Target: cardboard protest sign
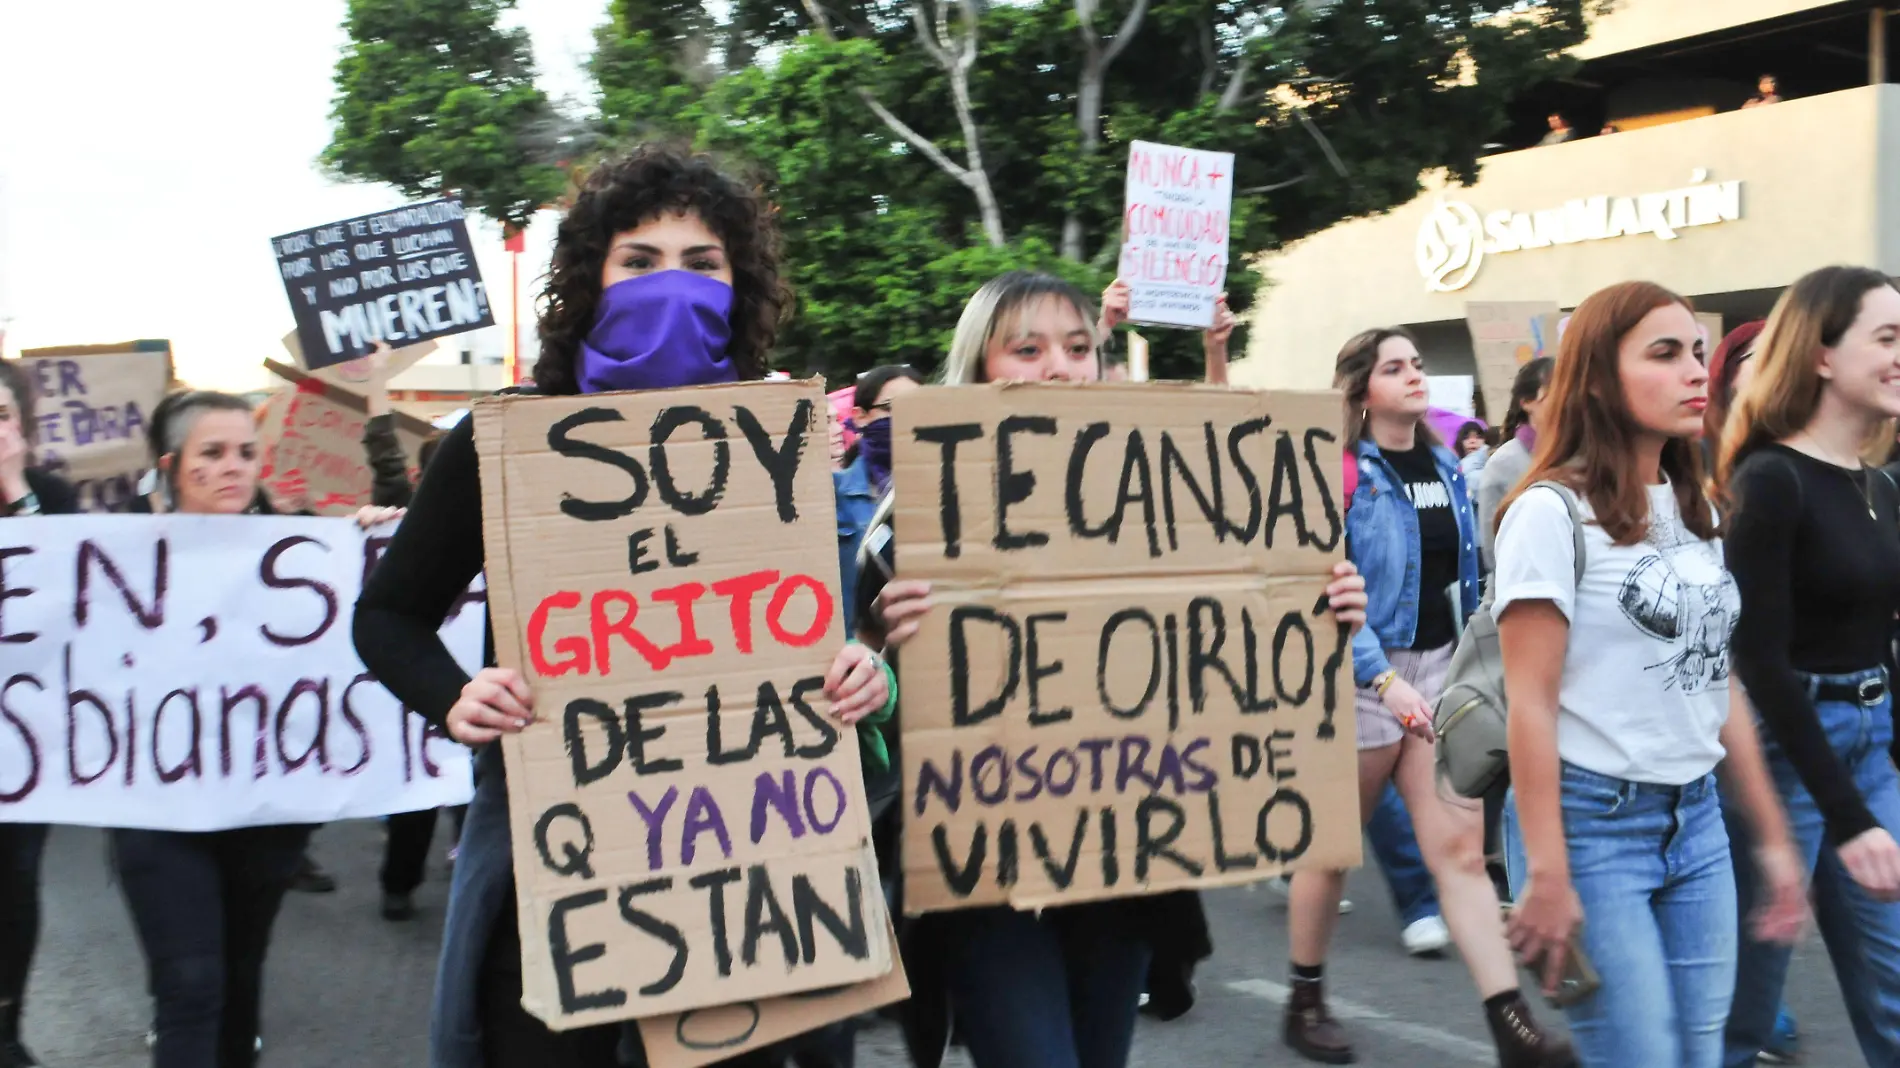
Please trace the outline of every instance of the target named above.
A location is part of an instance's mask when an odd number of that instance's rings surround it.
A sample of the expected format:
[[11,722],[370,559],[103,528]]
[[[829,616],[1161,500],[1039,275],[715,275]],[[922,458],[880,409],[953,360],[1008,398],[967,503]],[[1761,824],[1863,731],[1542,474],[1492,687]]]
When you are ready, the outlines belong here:
[[1213,325],[1215,302],[1225,289],[1233,183],[1233,155],[1136,141],[1131,144],[1126,184],[1122,249],[1118,276],[1131,287],[1130,319],[1135,322],[1205,329]]
[[844,639],[838,590],[835,513],[819,384],[777,382],[573,397],[494,396],[474,407],[497,659],[529,679],[540,715],[525,731],[505,738],[523,957],[524,1007],[556,1029],[683,1011],[866,981],[892,969],[854,730],[829,717],[823,676]]
[[[259,432],[265,452],[261,481],[274,506],[281,511],[309,511],[328,516],[346,516],[371,503],[373,476],[363,441],[367,412],[361,401],[314,380],[268,401]],[[420,448],[433,433],[433,427],[414,416],[398,415],[396,428],[412,484],[417,479]],[[265,361],[282,375],[294,373],[287,368]]]
[[[911,991],[901,963],[894,961],[893,969],[882,977],[853,985],[641,1019],[639,1023],[647,1068],[701,1068],[907,999]],[[887,939],[895,945],[895,928],[887,926]]]
[[1466,307],[1467,326],[1472,339],[1478,383],[1485,403],[1485,415],[1491,421],[1501,423],[1509,407],[1510,393],[1519,367],[1540,355],[1555,355],[1557,337],[1549,329],[1550,318],[1560,311],[1555,301],[1499,301],[1495,302],[1467,302]]
[[[366,672],[351,643],[351,609],[388,533],[363,533],[351,521],[297,516],[48,516],[14,520],[0,527],[0,745],[0,820],[203,832],[252,825],[326,822],[465,803],[472,793],[469,751],[407,711]],[[479,585],[458,606],[442,633],[464,667],[478,668],[484,640]]]
[[1012,385],[915,389],[895,404],[896,561],[901,578],[930,580],[934,607],[902,653],[906,906],[914,913],[1005,902],[1023,908],[1258,880],[1293,867],[1352,867],[1360,852],[1350,635],[1328,612],[1324,589],[1344,550],[1337,393],[1254,393],[1194,385]]
[[439,199],[273,237],[272,246],[294,315],[305,367],[313,370],[367,355],[377,339],[398,348],[495,324],[492,310],[478,269],[459,199]]
[[149,414],[168,390],[173,372],[169,341],[151,340],[109,345],[54,347],[23,350],[20,360],[38,390],[36,462],[75,484],[83,511],[100,512],[114,510],[135,496],[138,483],[151,464],[147,432]]
[[[366,356],[314,369],[308,367],[297,332],[293,330],[281,340],[291,359],[291,365],[328,385],[359,398],[366,397],[373,384],[374,374],[370,357]],[[394,349],[386,356],[383,377],[384,389],[390,380],[407,370],[438,347],[434,341],[424,341],[416,344]],[[267,358],[264,363],[275,370],[276,363]],[[280,376],[295,379],[276,370]]]

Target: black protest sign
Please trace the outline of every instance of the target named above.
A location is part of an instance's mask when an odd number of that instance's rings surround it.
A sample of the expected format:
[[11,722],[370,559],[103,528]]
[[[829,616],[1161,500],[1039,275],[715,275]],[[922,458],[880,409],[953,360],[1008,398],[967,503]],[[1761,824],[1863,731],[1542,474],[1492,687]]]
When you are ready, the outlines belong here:
[[306,368],[313,370],[365,356],[379,339],[396,348],[494,325],[493,311],[473,253],[461,202],[454,199],[440,199],[302,230],[272,239],[272,247],[294,314]]
[[1344,549],[1337,394],[1262,393],[1179,385],[999,386],[918,389],[897,401],[895,438],[899,577],[931,581],[933,609],[902,655],[906,907],[915,913],[1002,902],[1028,907],[1256,880],[1292,867],[1356,865],[1360,841],[1349,633],[1327,612],[1324,588]]
[[523,952],[524,1006],[556,1029],[760,1000],[883,977],[893,968],[854,730],[830,717],[823,676],[844,639],[839,601],[832,483],[824,445],[824,398],[816,382],[777,382],[571,397],[496,397],[475,406],[496,657],[529,680],[539,718],[505,743]]

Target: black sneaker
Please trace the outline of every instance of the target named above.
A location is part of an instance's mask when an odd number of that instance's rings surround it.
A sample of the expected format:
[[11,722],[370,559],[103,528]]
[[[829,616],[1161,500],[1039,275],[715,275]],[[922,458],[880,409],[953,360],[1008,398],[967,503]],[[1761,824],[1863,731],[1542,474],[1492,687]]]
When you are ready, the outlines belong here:
[[382,899],[381,914],[386,921],[406,921],[414,918],[416,911],[411,894],[385,892]]
[[307,854],[301,858],[299,869],[293,878],[291,889],[306,893],[331,893],[337,889],[336,880],[321,868]]

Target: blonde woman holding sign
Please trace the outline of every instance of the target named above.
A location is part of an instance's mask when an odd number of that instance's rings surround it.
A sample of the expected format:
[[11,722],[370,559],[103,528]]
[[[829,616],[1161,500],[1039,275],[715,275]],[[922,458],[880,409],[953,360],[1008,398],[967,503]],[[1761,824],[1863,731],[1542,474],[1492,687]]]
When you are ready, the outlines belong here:
[[[432,1068],[618,1068],[622,1042],[638,1042],[631,1026],[609,1025],[554,1032],[522,1009],[521,946],[517,928],[505,770],[496,738],[523,730],[536,716],[534,696],[522,674],[491,666],[468,678],[439,639],[437,629],[484,564],[482,494],[471,418],[444,436],[401,525],[358,604],[354,638],[364,662],[397,698],[478,751],[477,787],[458,850],[431,1022]],[[705,159],[649,147],[600,166],[589,175],[559,228],[540,319],[541,357],[535,369],[535,389],[550,396],[760,380],[789,295],[780,282],[778,238],[767,204],[749,187]],[[889,693],[883,665],[865,646],[852,644],[837,651],[824,687],[835,718],[852,723],[885,707]],[[803,454],[811,462],[825,462],[821,449]]]
[[[928,993],[943,992],[976,1068],[1123,1068],[1129,1055],[1139,1002],[1152,953],[1193,939],[1198,902],[1193,893],[1173,893],[1022,911],[1006,906],[965,908],[920,919],[905,957],[917,1002]],[[970,301],[959,321],[943,376],[950,385],[995,382],[1092,382],[1101,379],[1096,318],[1082,293],[1060,278],[1013,271],[986,284]],[[885,583],[868,604],[866,625],[892,650],[914,636],[931,606],[927,581],[894,579]],[[1350,563],[1341,563],[1327,592],[1337,618],[1354,626],[1363,620],[1364,586]],[[896,554],[884,531],[875,529],[870,540],[885,574]],[[912,1049],[920,1068],[942,1051]]]

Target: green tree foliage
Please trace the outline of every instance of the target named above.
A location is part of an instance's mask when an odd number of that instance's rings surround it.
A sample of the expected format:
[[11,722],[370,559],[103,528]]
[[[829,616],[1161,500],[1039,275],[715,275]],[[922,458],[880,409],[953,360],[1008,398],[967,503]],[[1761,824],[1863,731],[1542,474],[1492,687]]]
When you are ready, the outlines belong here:
[[568,144],[565,125],[534,82],[534,69],[526,31],[500,28],[498,19],[514,0],[349,0],[345,26],[349,39],[336,67],[331,140],[321,159],[336,175],[359,180],[387,182],[413,198],[458,194],[468,206],[499,222],[521,222],[561,194],[566,180],[556,162]]
[[[614,0],[594,63],[604,126],[613,139],[686,138],[756,167],[781,209],[800,313],[782,341],[779,363],[840,376],[886,361],[935,368],[965,300],[980,282],[1009,267],[1051,268],[1096,293],[1115,275],[1127,143],[1148,140],[1236,153],[1237,194],[1231,236],[1230,300],[1244,311],[1262,278],[1247,265],[1254,256],[1348,218],[1385,211],[1418,195],[1420,174],[1439,168],[1471,181],[1483,146],[1506,126],[1506,104],[1525,89],[1568,69],[1561,51],[1583,39],[1586,0],[1523,2],[1501,17],[1497,0],[1015,0],[740,0],[713,8],[687,0]],[[1197,376],[1199,339],[1187,331],[1150,331],[1158,374]]]

